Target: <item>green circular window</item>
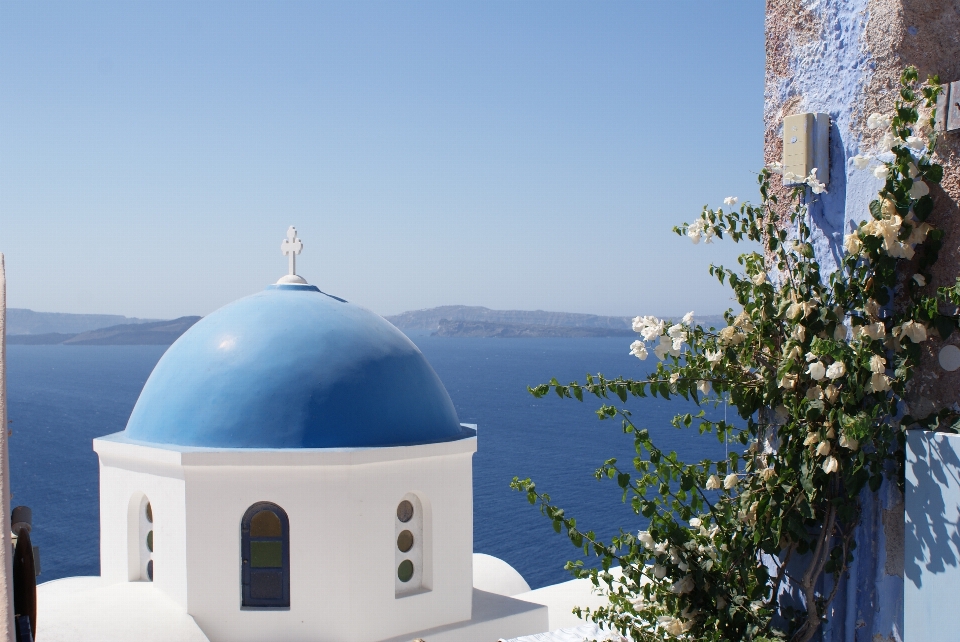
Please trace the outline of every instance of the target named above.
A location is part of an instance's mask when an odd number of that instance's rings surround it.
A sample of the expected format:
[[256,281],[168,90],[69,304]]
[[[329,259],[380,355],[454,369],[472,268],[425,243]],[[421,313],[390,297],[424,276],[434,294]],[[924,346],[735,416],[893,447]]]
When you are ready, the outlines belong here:
[[149,531],[146,537],[146,543],[147,547],[150,552],[153,552],[154,548],[153,547],[153,530]]
[[410,550],[414,543],[414,538],[412,533],[408,530],[404,530],[399,535],[397,539],[397,547],[402,552],[406,552]]
[[408,522],[412,519],[414,512],[414,508],[411,502],[407,500],[403,500],[397,507],[397,517],[402,524]]
[[414,571],[414,564],[409,560],[404,560],[399,565],[397,573],[399,579],[403,582],[408,582],[412,578]]
[[145,514],[146,518],[149,523],[153,523],[153,516],[151,504],[148,502],[146,505],[145,510]]

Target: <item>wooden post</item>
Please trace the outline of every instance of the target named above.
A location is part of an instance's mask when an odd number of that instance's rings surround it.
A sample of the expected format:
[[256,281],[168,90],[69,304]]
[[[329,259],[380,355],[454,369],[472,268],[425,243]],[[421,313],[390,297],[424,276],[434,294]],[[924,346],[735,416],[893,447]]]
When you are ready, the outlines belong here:
[[6,396],[6,296],[4,256],[0,253],[0,642],[15,642],[15,635],[13,618],[12,561],[12,546],[10,521],[10,491],[7,435],[8,431]]

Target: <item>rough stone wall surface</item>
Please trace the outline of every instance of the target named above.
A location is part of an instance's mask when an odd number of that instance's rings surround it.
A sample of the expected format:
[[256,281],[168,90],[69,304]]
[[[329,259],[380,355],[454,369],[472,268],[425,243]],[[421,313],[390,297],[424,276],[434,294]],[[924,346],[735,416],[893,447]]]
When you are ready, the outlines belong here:
[[[907,65],[917,65],[922,77],[937,73],[943,82],[960,80],[960,0],[766,0],[765,161],[769,163],[782,160],[782,117],[795,113],[822,112],[830,114],[832,120],[828,193],[814,198],[810,205],[815,250],[825,270],[833,268],[842,254],[842,237],[868,216],[868,205],[883,185],[868,172],[854,169],[851,158],[858,153],[873,153],[879,133],[866,131],[866,117],[874,111],[890,112],[897,97],[900,71]],[[856,559],[834,600],[822,638],[831,642],[903,640],[903,502],[896,485],[885,484],[878,495],[865,494],[863,519],[858,530]],[[944,245],[929,290],[954,283],[960,270],[960,132],[943,136],[938,147],[939,160],[945,167],[943,186],[932,188],[936,208],[929,222],[945,232]],[[919,415],[960,402],[960,370],[948,374],[938,366],[937,355],[944,342],[935,338],[924,345],[926,352],[914,382],[909,402],[912,414]],[[956,332],[946,341],[960,345],[960,333]]]

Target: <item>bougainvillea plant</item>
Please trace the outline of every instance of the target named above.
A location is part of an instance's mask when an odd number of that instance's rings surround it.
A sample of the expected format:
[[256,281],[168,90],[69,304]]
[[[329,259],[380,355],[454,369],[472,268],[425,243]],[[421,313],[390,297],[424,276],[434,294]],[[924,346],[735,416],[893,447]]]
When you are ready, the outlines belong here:
[[[918,420],[910,418],[903,398],[924,344],[935,335],[945,338],[957,325],[957,317],[940,311],[960,304],[960,285],[931,292],[931,267],[937,259],[943,233],[926,222],[934,207],[929,185],[941,182],[943,170],[933,159],[937,136],[934,126],[939,80],[920,82],[915,68],[906,68],[893,114],[871,114],[866,126],[883,133],[876,156],[858,155],[851,162],[884,182],[858,227],[844,238],[845,255],[835,270],[826,274],[814,254],[807,201],[826,190],[814,171],[808,176],[783,175],[782,166],[767,167],[759,174],[760,205],[738,204],[728,197],[726,210],[705,208],[697,221],[674,229],[695,243],[725,238],[757,246],[739,257],[740,270],[712,266],[709,273],[731,288],[742,311],[725,313],[726,326],[718,329],[695,325],[692,313],[676,323],[648,316],[633,320],[640,337],[630,349],[641,360],[653,352],[660,362],[645,379],[587,376],[584,382],[542,384],[529,391],[539,398],[553,391],[563,398],[599,397],[599,419],[620,419],[638,454],[629,466],[610,458],[596,472],[597,478],[614,480],[635,513],[648,521],[644,531],[622,530],[608,542],[583,529],[530,480],[513,479],[512,487],[524,493],[586,555],[600,558],[600,568],[587,568],[581,560],[566,565],[575,576],[589,578],[610,596],[606,606],[577,613],[631,640],[754,640],[787,638],[799,642],[813,639],[855,553],[855,531],[861,516],[861,493],[878,491],[885,477],[902,480],[903,429]],[[648,396],[685,399],[703,407],[727,399],[741,419],[737,422],[713,421],[703,412],[678,414],[671,423],[678,429],[695,429],[737,445],[725,459],[687,463],[657,447],[652,431],[638,424],[624,403]],[[795,184],[782,199],[771,188],[773,178]]]

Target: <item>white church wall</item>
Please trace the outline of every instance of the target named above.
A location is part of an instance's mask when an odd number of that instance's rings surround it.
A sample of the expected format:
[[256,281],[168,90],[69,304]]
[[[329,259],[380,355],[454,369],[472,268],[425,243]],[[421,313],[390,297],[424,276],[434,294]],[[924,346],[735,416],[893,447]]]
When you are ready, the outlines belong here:
[[141,462],[116,448],[114,444],[97,444],[102,440],[95,440],[95,448],[100,456],[101,575],[107,583],[118,582],[141,581],[139,571],[133,572],[132,564],[139,568],[141,551],[139,518],[134,525],[138,537],[131,537],[131,503],[139,505],[144,497],[149,500],[153,514],[153,585],[185,609],[187,605],[187,579],[185,563],[185,488],[180,469],[169,462],[151,462],[148,473],[130,469],[140,467]]
[[[181,602],[213,642],[273,639],[371,642],[470,620],[472,605],[472,455],[476,448],[476,439],[411,447],[333,451],[213,451],[139,446],[108,438],[97,440],[96,450],[101,454],[102,550],[104,576],[120,582],[128,579],[127,511],[132,495],[141,491],[154,506],[156,584]],[[240,522],[248,507],[264,500],[282,508],[289,518],[290,608],[241,608],[240,556]],[[396,589],[397,505],[412,494],[417,495],[422,521],[422,590],[398,596]],[[168,556],[184,561],[180,587],[169,576],[173,564]],[[172,528],[180,539],[176,546],[167,532]]]

